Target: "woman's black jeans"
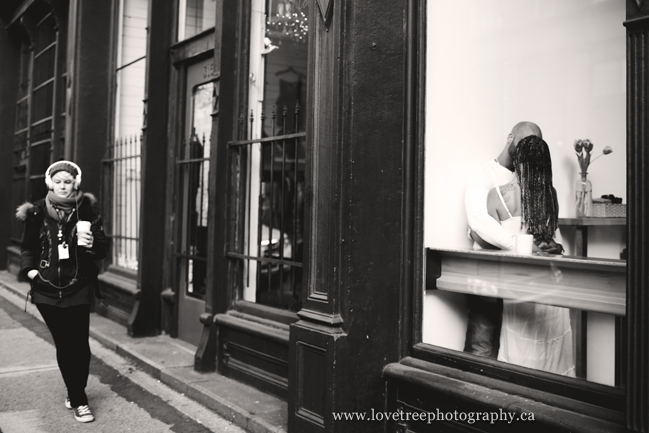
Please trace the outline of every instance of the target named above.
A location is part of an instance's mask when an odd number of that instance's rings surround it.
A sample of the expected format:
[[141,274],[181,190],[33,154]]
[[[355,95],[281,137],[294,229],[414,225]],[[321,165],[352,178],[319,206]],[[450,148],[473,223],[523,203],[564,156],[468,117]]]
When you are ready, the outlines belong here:
[[89,344],[89,318],[90,306],[86,304],[63,308],[45,304],[36,304],[53,337],[55,343],[58,365],[64,380],[72,407],[76,407],[89,404],[85,391],[89,374],[89,367],[91,354]]

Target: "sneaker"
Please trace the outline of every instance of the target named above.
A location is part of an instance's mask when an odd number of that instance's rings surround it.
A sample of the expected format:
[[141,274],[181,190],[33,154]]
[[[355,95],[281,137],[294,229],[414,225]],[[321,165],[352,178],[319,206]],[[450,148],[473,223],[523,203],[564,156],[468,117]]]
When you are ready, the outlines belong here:
[[68,398],[66,398],[65,403],[65,407],[70,410],[72,409],[71,402],[70,404],[70,399]]
[[73,409],[74,418],[79,422],[85,423],[94,421],[94,416],[91,411],[88,405],[82,405]]

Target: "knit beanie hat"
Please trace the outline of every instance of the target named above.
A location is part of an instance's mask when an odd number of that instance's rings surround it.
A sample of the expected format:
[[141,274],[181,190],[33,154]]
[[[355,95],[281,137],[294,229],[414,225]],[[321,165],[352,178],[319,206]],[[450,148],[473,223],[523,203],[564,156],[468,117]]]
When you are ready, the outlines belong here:
[[57,172],[64,171],[68,172],[71,175],[75,178],[79,175],[78,170],[70,164],[66,162],[62,161],[62,162],[57,163],[51,167],[50,172],[50,178],[54,176]]

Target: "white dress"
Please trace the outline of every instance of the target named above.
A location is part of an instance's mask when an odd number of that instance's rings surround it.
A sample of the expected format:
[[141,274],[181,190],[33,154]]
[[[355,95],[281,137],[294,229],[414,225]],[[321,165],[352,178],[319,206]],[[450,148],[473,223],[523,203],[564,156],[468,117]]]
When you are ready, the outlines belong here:
[[[567,376],[575,377],[573,339],[568,308],[511,300],[503,300],[503,313],[498,360],[522,366]],[[513,235],[526,232],[521,227],[521,216],[513,217],[508,211],[510,218],[501,222],[502,227]],[[501,200],[505,204],[499,188],[496,188]]]

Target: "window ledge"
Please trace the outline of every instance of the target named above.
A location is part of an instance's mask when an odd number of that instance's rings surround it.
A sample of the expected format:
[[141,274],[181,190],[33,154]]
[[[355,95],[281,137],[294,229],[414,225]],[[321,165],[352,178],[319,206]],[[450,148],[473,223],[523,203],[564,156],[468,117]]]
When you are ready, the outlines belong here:
[[427,289],[436,289],[462,293],[545,304],[622,316],[626,315],[626,262],[619,260],[604,260],[563,256],[541,256],[531,255],[525,256],[502,252],[471,251],[427,249]]
[[99,275],[98,279],[101,283],[129,294],[135,296],[137,292],[137,275],[135,272],[116,268],[117,267],[110,266],[107,271]]
[[217,326],[224,326],[238,331],[263,337],[280,344],[284,345],[288,345],[289,341],[289,331],[288,326],[279,324],[273,324],[262,321],[256,317],[234,312],[229,312],[225,314],[216,314],[213,319]]
[[[412,411],[427,412],[446,411],[469,406],[471,411],[521,413],[525,412],[534,414],[534,427],[536,432],[540,426],[547,426],[547,431],[596,432],[622,433],[627,431],[623,424],[623,414],[564,398],[566,406],[559,407],[538,401],[539,394],[545,393],[502,381],[412,358],[404,358],[401,362],[389,364],[384,368],[383,376],[389,387],[397,391],[392,395],[398,395],[396,405],[400,407],[408,407]],[[520,393],[505,391],[514,387],[520,388]],[[424,399],[417,397],[422,395],[431,397]],[[611,419],[602,419],[605,415]],[[594,414],[601,415],[597,419]],[[431,403],[439,406],[434,408]]]

